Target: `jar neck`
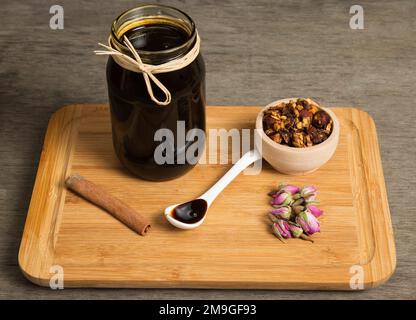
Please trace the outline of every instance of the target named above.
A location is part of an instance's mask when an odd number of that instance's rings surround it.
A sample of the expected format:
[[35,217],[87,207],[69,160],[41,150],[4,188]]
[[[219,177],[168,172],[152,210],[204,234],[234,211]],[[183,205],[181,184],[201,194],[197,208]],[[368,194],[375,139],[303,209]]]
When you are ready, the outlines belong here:
[[160,26],[164,25],[176,29],[186,35],[185,40],[172,47],[162,50],[154,51],[137,48],[136,51],[139,55],[143,63],[155,65],[161,64],[182,57],[192,49],[196,41],[196,31],[195,24],[189,16],[180,10],[168,6],[158,5],[143,5],[124,12],[117,18],[113,22],[110,35],[110,43],[113,48],[131,56],[133,56],[123,41],[126,34],[131,30],[138,28],[143,28],[150,27],[155,25]]

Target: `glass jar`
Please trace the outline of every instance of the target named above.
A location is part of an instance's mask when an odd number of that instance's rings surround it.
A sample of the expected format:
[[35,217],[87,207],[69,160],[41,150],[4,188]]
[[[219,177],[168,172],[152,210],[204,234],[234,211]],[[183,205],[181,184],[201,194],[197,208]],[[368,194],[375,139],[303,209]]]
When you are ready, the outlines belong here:
[[[185,133],[192,129],[202,129],[205,133],[205,65],[200,53],[190,64],[179,70],[155,74],[156,78],[171,92],[171,102],[165,106],[156,104],[150,97],[142,74],[122,68],[110,55],[107,64],[107,81],[111,115],[113,143],[116,155],[124,166],[131,172],[141,178],[148,180],[168,180],[182,175],[188,171],[195,165],[195,160],[191,163],[176,160],[186,158],[186,151],[193,141],[186,141],[182,147],[176,142],[186,138],[177,136],[184,133],[178,128],[178,122],[183,122]],[[124,35],[128,38],[145,64],[158,65],[185,56],[193,47],[197,38],[197,34],[195,24],[189,16],[180,10],[171,7],[159,5],[143,5],[127,11],[122,14],[113,22],[110,37],[110,46],[126,54],[133,56],[123,42]],[[175,162],[161,164],[155,160],[154,154],[156,149],[162,142],[155,139],[155,133],[160,129],[169,129],[174,137],[173,150]],[[160,101],[165,101],[165,94],[152,82],[153,95]]]

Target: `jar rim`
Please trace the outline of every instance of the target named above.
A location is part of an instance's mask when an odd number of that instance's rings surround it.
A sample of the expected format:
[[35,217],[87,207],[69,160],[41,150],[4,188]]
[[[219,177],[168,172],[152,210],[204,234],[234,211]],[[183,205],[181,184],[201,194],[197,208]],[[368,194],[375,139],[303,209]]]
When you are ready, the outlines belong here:
[[151,8],[163,8],[178,12],[185,17],[190,25],[191,29],[188,40],[182,44],[169,49],[153,51],[144,50],[140,49],[136,49],[139,55],[160,55],[173,53],[181,50],[186,48],[189,44],[194,42],[196,37],[196,27],[194,22],[190,16],[186,13],[181,10],[171,6],[159,4],[147,4],[134,7],[123,12],[113,21],[111,28],[111,38],[115,40],[119,46],[122,46],[123,50],[130,51],[127,47],[117,35],[115,25],[122,17],[131,12],[138,9]]

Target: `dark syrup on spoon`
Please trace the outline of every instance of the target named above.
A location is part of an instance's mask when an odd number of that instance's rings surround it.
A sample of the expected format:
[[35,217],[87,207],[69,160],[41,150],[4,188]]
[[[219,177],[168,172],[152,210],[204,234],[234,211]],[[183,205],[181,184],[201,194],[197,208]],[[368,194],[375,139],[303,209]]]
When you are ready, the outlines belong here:
[[197,199],[192,201],[181,204],[175,207],[172,211],[172,217],[179,221],[184,223],[191,224],[195,223],[201,220],[204,216],[207,210],[207,202],[202,199]]

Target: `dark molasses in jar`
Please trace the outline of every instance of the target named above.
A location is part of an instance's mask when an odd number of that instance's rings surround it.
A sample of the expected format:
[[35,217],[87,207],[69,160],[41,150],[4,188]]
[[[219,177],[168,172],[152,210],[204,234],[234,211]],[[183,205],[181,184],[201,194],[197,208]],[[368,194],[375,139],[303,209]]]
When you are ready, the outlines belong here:
[[[186,133],[193,129],[200,129],[205,131],[205,67],[201,53],[189,64],[181,69],[169,72],[155,74],[156,78],[168,89],[171,95],[171,102],[167,105],[159,105],[151,99],[142,73],[136,72],[124,68],[110,55],[107,65],[107,78],[111,115],[113,143],[115,151],[122,164],[131,172],[139,177],[149,180],[168,180],[182,175],[191,169],[196,163],[182,162],[177,159],[186,159],[186,152],[193,141],[186,140],[183,146],[176,143],[181,140],[183,131],[179,129],[178,122],[183,125]],[[183,57],[194,47],[197,39],[197,33],[194,23],[188,15],[174,8],[157,5],[144,5],[128,11],[119,16],[113,23],[110,38],[110,43],[112,47],[126,54],[131,54],[123,43],[123,38],[127,37],[138,53],[143,63],[153,65],[159,65]],[[168,129],[173,133],[174,141],[173,146],[174,162],[159,164],[154,158],[156,148],[163,142],[155,140],[155,133],[161,129]],[[154,95],[159,101],[165,100],[165,95],[159,87],[151,82]]]

